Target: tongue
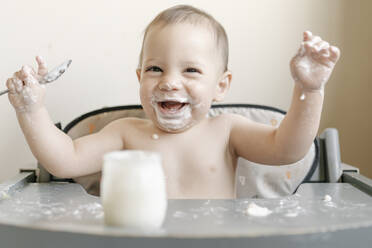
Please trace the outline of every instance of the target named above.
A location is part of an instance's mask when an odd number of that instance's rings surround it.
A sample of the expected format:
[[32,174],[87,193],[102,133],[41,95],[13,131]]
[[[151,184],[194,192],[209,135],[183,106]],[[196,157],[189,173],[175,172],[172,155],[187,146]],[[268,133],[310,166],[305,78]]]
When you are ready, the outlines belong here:
[[174,102],[168,101],[170,102],[164,102],[163,101],[162,106],[165,108],[173,110],[177,110],[183,107],[184,104],[179,102]]

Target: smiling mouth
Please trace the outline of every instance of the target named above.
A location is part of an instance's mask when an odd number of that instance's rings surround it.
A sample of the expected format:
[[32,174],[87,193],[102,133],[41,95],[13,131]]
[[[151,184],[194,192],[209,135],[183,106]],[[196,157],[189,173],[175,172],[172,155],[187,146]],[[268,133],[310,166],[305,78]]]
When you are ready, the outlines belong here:
[[162,113],[167,114],[172,114],[180,112],[185,106],[189,105],[190,104],[185,102],[171,101],[160,101],[162,102],[158,102],[158,106]]

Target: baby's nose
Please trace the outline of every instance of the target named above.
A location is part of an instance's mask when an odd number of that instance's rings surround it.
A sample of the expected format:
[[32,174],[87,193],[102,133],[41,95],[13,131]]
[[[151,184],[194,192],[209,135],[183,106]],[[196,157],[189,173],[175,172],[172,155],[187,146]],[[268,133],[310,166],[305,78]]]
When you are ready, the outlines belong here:
[[165,80],[167,81],[163,81],[159,84],[159,88],[160,90],[169,91],[179,90],[181,87],[181,83],[177,81],[173,80]]

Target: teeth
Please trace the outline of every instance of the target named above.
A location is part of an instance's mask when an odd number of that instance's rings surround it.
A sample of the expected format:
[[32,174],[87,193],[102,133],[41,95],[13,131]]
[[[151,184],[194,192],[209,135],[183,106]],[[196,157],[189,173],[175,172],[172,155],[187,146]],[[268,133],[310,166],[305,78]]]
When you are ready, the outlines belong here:
[[162,99],[157,101],[162,102],[166,102],[181,103],[186,103],[188,102],[187,99],[174,99],[170,98],[172,99]]

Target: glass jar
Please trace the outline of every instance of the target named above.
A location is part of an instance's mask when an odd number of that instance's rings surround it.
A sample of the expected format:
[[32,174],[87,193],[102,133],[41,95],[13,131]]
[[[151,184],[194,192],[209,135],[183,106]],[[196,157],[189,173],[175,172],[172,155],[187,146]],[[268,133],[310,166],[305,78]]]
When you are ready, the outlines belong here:
[[166,213],[167,205],[166,186],[160,153],[132,150],[125,151],[116,151],[105,154],[103,158],[103,164],[101,186],[101,198],[103,206],[105,224],[112,226],[147,228],[157,228],[162,226]]

